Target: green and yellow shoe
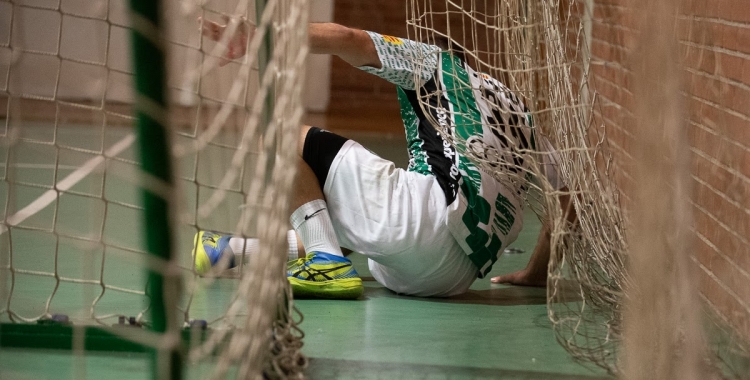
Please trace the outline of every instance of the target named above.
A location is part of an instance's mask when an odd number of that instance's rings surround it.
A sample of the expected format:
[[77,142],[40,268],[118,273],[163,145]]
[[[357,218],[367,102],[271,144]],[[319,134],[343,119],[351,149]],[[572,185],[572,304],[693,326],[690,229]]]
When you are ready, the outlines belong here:
[[349,299],[356,299],[362,296],[364,290],[361,279],[348,258],[322,252],[311,252],[305,257],[288,263],[287,272],[287,277],[291,285],[295,297],[306,298]]
[[231,237],[230,235],[221,235],[208,231],[200,231],[195,236],[193,241],[195,245],[192,253],[196,273],[202,276],[208,273],[214,267],[219,266],[221,271],[235,266],[234,260],[234,256],[228,244]]

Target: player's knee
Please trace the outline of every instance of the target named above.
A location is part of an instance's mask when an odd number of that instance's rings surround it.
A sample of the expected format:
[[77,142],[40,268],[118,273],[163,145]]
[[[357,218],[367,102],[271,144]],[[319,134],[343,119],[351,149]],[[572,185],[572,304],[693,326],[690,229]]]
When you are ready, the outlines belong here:
[[321,188],[325,186],[325,182],[332,164],[336,156],[348,139],[325,130],[315,127],[303,127],[304,135],[304,141],[301,142],[302,146],[302,157],[315,174],[320,184]]
[[299,156],[301,157],[303,156],[304,146],[306,139],[308,133],[311,128],[314,128],[311,126],[305,125],[301,125],[300,132],[297,150]]

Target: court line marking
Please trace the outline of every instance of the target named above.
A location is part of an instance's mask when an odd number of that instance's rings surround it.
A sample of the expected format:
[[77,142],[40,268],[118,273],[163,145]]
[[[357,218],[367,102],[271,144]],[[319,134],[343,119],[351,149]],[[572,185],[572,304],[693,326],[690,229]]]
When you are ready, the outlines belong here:
[[47,170],[51,170],[56,168],[66,170],[73,170],[79,168],[78,166],[70,165],[65,165],[43,164],[30,164],[22,163],[7,165],[4,163],[0,163],[0,168],[4,168],[8,167],[22,169],[32,169]]
[[103,155],[97,156],[89,160],[56,184],[55,189],[48,190],[34,201],[13,215],[7,218],[4,225],[0,225],[0,236],[8,231],[8,226],[14,226],[19,224],[40,211],[53,202],[58,196],[58,192],[63,192],[68,190],[87,176],[99,166],[104,163],[106,157],[112,157],[116,156],[132,145],[135,140],[135,134],[129,134],[106,150]]

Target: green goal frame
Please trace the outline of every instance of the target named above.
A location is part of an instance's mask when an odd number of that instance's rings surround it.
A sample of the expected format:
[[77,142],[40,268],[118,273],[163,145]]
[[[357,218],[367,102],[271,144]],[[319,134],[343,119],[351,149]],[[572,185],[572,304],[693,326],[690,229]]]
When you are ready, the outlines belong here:
[[[170,151],[166,86],[165,48],[163,44],[162,2],[158,0],[129,0],[131,27],[130,37],[134,75],[136,126],[142,178],[142,199],[145,211],[143,226],[146,239],[145,252],[156,261],[170,264],[174,258],[171,203],[173,198],[174,181]],[[175,271],[148,269],[146,294],[150,297],[149,308],[150,318],[148,328],[156,334],[178,334],[181,338],[171,347],[159,349],[136,342],[125,337],[127,329],[138,328],[125,323],[115,327],[106,327],[90,325],[75,326],[64,320],[42,319],[35,324],[15,323],[0,323],[0,348],[29,349],[77,350],[105,353],[143,353],[151,356],[153,378],[183,379],[184,352],[189,342],[204,341],[210,332],[204,326],[181,328],[176,313],[176,305],[180,290],[179,275],[164,275]],[[266,34],[258,54],[259,73],[262,77],[272,53],[272,35]],[[261,117],[261,125],[269,125],[274,106],[272,88],[266,98]],[[256,0],[256,12],[258,19],[266,6],[268,0]],[[165,290],[170,292],[170,297],[164,297]],[[119,329],[123,329],[124,334],[118,334]]]

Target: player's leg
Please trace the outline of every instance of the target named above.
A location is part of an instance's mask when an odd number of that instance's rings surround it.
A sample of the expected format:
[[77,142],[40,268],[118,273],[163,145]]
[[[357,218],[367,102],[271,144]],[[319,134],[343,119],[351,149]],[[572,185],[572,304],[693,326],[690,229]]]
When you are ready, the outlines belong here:
[[[235,264],[242,259],[247,259],[247,257],[258,252],[259,248],[259,239],[253,238],[232,237],[229,241],[229,245],[234,255]],[[287,232],[288,254],[288,260],[294,260],[300,258],[304,258],[306,255],[305,247],[297,233],[292,229]],[[353,252],[349,249],[339,247],[345,257]]]
[[306,257],[290,264],[287,273],[294,292],[295,296],[308,296],[330,298],[358,298],[363,292],[361,280],[348,259],[344,257],[339,245],[321,185],[328,177],[331,164],[347,139],[317,128],[302,126],[298,149],[301,159],[297,177],[296,190],[291,206],[293,210],[290,220],[300,239],[306,253]]
[[[255,238],[250,238],[236,237],[229,235],[223,235],[210,231],[199,231],[194,237],[192,254],[194,259],[194,264],[196,271],[199,275],[206,275],[210,272],[219,273],[227,269],[233,268],[239,264],[244,256],[253,255],[259,251],[259,239]],[[287,234],[288,251],[287,254],[290,261],[304,255],[304,251],[294,230],[289,230]]]
[[[217,273],[236,266],[245,255],[251,255],[257,252],[259,248],[259,240],[255,238],[234,237],[230,235],[222,235],[209,231],[199,231],[194,237],[192,253],[196,272],[200,275],[205,275],[210,272]],[[299,185],[308,182],[311,178],[315,181],[315,176],[300,169],[297,180],[298,184],[294,188],[292,210],[296,209],[307,200],[322,199],[322,192],[315,186]],[[288,259],[293,260],[305,255],[300,246],[298,234],[293,230],[287,232],[288,252]],[[314,204],[308,206],[316,207]]]
[[[290,219],[293,228],[297,233],[306,253],[321,252],[338,256],[343,256],[334,231],[319,179],[325,177],[324,168],[335,156],[340,142],[335,140],[321,144],[316,144],[314,151],[307,142],[307,137],[310,133],[311,127],[307,126],[301,126],[297,151],[300,158],[298,165],[298,170],[290,207],[292,211]],[[309,165],[315,165],[315,170]],[[307,154],[305,151],[307,145]]]
[[[288,234],[290,258],[296,258],[298,251],[304,250],[305,255],[295,262],[291,262],[288,268],[288,277],[296,296],[310,296],[332,298],[358,298],[363,290],[361,280],[349,261],[344,256],[337,240],[319,181],[325,181],[329,167],[345,139],[339,136],[316,129],[311,133],[310,127],[301,127],[300,143],[298,147],[300,161],[290,209],[292,210],[290,221],[296,234]],[[215,236],[203,231],[195,240],[202,242],[195,251],[197,269],[199,262],[207,262],[206,267],[223,269],[232,265],[236,254],[253,253],[257,240]],[[213,257],[217,259],[207,260],[199,260],[203,256]],[[317,135],[308,142],[308,134]],[[324,133],[321,138],[317,133]]]
[[445,195],[434,176],[397,169],[393,163],[379,157],[353,141],[347,140],[330,166],[323,188],[336,235],[340,244],[368,257],[373,275],[381,284],[396,292],[422,296],[446,296],[464,292],[476,278],[477,269],[455,240],[447,226],[447,207]]
[[306,254],[313,252],[321,252],[344,257],[339,246],[330,218],[325,200],[317,179],[311,168],[300,158],[290,209],[293,210],[290,217],[290,221],[293,229],[297,234]]
[[[340,248],[337,243],[325,205],[323,194],[316,176],[307,164],[302,160],[305,138],[310,128],[304,125],[300,130],[300,142],[298,146],[298,154],[300,158],[298,165],[298,172],[290,206],[292,211],[291,219],[293,229],[287,232],[288,260],[304,258],[306,254],[314,251],[343,256]],[[208,231],[200,231],[195,236],[193,255],[195,259],[195,269],[201,275],[207,274],[211,270],[218,272],[234,267],[246,255],[251,255],[257,252],[259,248],[259,240],[255,238],[234,237],[230,235],[222,235]]]

